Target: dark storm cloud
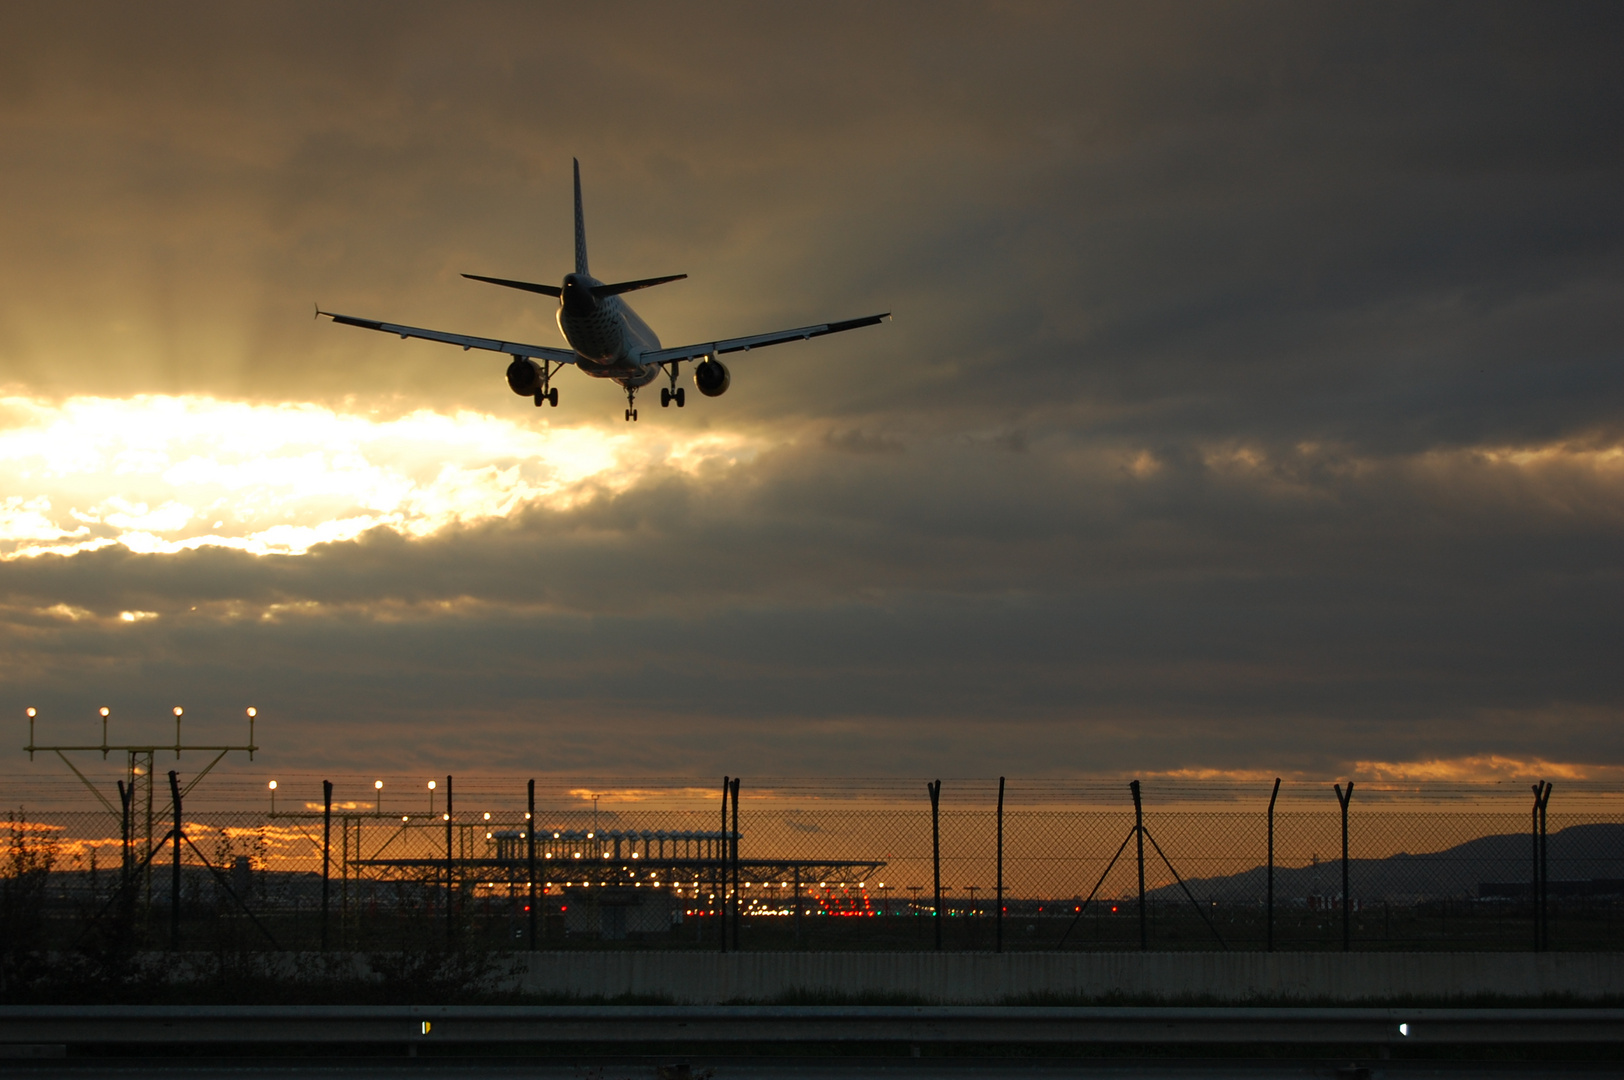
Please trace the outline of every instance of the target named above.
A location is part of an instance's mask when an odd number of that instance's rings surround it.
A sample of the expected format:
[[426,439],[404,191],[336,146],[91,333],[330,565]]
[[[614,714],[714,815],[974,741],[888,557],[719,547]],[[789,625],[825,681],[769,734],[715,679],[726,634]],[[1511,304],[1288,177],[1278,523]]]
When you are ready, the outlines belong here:
[[[62,709],[89,692],[163,698],[180,683],[232,709],[246,692],[318,733],[353,752],[525,759],[538,729],[554,762],[713,769],[741,757],[782,769],[994,768],[992,749],[1031,769],[1346,761],[1492,753],[1617,762],[1621,690],[1607,648],[1619,639],[1624,180],[1624,20],[1611,5],[1329,6],[1292,5],[882,8],[622,8],[586,15],[507,5],[9,9],[0,38],[0,179],[15,210],[0,219],[0,375],[39,393],[193,391],[233,396],[525,410],[490,359],[308,321],[308,304],[555,344],[549,309],[457,278],[462,271],[552,279],[568,258],[568,159],[582,157],[595,270],[693,275],[638,302],[671,343],[892,308],[886,327],[741,358],[729,396],[676,417],[687,425],[798,437],[724,477],[656,473],[622,494],[411,541],[384,532],[296,557],[105,552],[0,565],[9,683]],[[571,408],[618,416],[613,389],[562,383]]]
[[[115,548],[70,559],[47,557],[0,567],[0,589],[29,611],[62,602],[101,617],[12,616],[11,668],[61,673],[24,680],[53,702],[127,684],[184,685],[224,709],[251,698],[268,714],[306,718],[329,732],[359,712],[379,720],[343,737],[370,758],[428,740],[455,716],[459,735],[437,751],[477,761],[513,753],[520,731],[545,742],[562,733],[653,726],[657,746],[681,745],[683,762],[708,768],[746,744],[764,769],[877,752],[924,767],[928,745],[970,770],[986,750],[971,735],[1008,727],[1030,734],[1001,748],[1019,769],[1053,767],[1056,745],[1100,765],[1253,764],[1259,755],[1328,769],[1347,759],[1490,751],[1611,759],[1624,750],[1602,721],[1621,690],[1608,658],[1617,630],[1613,560],[1617,499],[1584,470],[1534,479],[1466,460],[1419,472],[1412,464],[1304,456],[1242,471],[1190,461],[1163,465],[1146,478],[1055,444],[1018,457],[974,445],[899,456],[848,455],[810,443],[723,484],[670,478],[566,512],[533,512],[515,521],[408,542],[385,531],[298,557],[255,557],[209,549],[178,556],[138,556]],[[830,725],[851,727],[832,749],[810,750]],[[152,622],[117,623],[122,609],[157,611]],[[1550,526],[1552,496],[1564,504],[1560,527]],[[1558,730],[1529,724],[1554,712]]]

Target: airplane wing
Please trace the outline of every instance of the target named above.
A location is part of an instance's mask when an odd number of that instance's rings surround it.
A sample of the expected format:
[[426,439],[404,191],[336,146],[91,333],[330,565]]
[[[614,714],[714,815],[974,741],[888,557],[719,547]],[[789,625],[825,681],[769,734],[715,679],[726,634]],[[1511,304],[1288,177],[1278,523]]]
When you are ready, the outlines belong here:
[[318,309],[317,315],[325,315],[336,323],[397,334],[400,338],[416,338],[459,345],[465,350],[478,349],[568,364],[576,363],[577,357],[573,350],[545,347],[412,327],[326,312]]
[[637,359],[644,364],[667,363],[674,361],[693,360],[712,355],[742,351],[792,341],[807,339],[878,324],[890,317],[890,312],[878,315],[719,341],[644,352]]

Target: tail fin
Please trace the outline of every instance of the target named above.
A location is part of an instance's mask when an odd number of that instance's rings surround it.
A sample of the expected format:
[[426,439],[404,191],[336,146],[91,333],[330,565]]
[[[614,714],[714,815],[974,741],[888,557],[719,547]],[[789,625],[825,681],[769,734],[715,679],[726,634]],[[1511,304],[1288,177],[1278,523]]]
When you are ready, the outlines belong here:
[[575,272],[584,275],[589,273],[582,201],[579,162],[575,158],[574,163],[574,211],[575,233]]

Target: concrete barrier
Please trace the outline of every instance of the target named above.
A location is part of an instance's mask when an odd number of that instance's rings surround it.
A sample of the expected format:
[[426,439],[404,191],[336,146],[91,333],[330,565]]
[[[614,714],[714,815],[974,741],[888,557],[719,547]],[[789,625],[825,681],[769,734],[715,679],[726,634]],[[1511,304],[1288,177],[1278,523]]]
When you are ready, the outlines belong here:
[[1149,1001],[1360,1003],[1397,1000],[1447,1001],[1485,997],[1531,1000],[1557,997],[1587,1002],[1624,999],[1624,953],[1009,953],[720,953],[616,951],[518,954],[520,987],[530,992],[606,999],[631,995],[688,1004],[785,1001],[796,997],[837,1000],[902,1000],[936,1004],[985,1005],[1048,998],[1088,1000],[1117,996]]

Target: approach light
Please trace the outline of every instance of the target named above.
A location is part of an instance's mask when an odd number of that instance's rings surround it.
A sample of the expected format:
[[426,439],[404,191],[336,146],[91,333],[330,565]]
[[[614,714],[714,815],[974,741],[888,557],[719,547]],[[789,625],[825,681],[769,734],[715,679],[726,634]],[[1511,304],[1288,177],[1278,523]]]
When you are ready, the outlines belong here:
[[108,717],[110,713],[110,709],[106,707],[101,707],[98,714],[104,718]]
[[246,714],[249,718],[253,718],[257,716],[257,709],[253,707],[248,707],[246,710]]
[[1398,1026],[1399,1034],[1402,1036],[1407,1037],[1409,1034],[1409,1025],[1406,1023],[1402,1023]]
[[374,786],[376,790],[381,790],[384,785],[382,779],[376,780]]
[[37,714],[36,708],[30,707],[25,710],[26,714],[29,718],[34,718]]
[[445,812],[442,816],[443,820],[450,821],[450,814]]
[[273,779],[268,782],[268,788],[273,791],[278,788],[278,782]]
[[172,709],[173,714],[178,718],[182,716],[184,711],[182,707],[177,706]]
[[408,822],[409,820],[409,816],[403,816],[402,819],[403,823]]
[[484,812],[483,819],[489,821],[492,815],[488,812]]
[[432,791],[436,789],[436,781],[430,780],[427,784],[427,788]]

